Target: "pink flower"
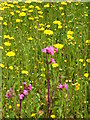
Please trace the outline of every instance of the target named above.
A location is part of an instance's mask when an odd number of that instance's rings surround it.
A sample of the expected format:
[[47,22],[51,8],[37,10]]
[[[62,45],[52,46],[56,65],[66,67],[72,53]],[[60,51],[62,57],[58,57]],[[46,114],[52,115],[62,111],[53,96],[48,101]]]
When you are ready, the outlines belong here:
[[52,55],[54,55],[54,50],[53,46],[49,46],[48,49],[48,53]]
[[24,90],[23,93],[24,95],[28,95],[28,90]]
[[58,53],[58,48],[56,48],[56,53]]
[[64,86],[67,91],[68,87],[66,83],[65,82]]
[[59,87],[59,89],[62,90],[63,88],[63,86],[60,82]]
[[50,60],[50,63],[56,63],[54,59],[52,57]]
[[28,88],[29,92],[32,88],[31,89],[31,84],[29,84]]
[[24,96],[23,94],[19,94],[19,99],[22,100]]
[[23,85],[26,85],[26,82],[23,82]]
[[6,97],[9,98],[9,90],[7,90]]
[[13,91],[12,87],[11,89],[10,87],[10,93],[14,92]]
[[53,46],[48,46],[50,47],[47,47],[43,49],[42,48],[42,52],[52,54],[50,55],[54,55],[54,50]]

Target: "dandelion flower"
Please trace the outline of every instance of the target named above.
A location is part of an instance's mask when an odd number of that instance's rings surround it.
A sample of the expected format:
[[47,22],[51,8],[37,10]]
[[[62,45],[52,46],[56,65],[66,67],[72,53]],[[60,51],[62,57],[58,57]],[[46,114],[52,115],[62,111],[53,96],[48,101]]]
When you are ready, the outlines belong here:
[[8,40],[8,42],[4,42],[4,45],[7,46],[11,46],[11,44]]
[[11,51],[9,52],[7,52],[6,56],[13,57],[11,56],[15,56],[15,52]]
[[89,75],[88,73],[85,73],[84,76],[85,77],[87,78]]

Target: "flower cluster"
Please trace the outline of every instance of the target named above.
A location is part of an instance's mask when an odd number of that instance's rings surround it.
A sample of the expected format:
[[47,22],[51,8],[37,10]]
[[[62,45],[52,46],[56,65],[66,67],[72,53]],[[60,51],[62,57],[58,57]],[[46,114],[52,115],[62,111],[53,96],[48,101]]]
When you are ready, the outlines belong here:
[[19,100],[21,100],[25,97],[23,96],[27,96],[29,91],[31,91],[32,87],[31,89],[31,85],[30,83],[27,87],[26,84],[26,82],[23,82],[24,88],[23,92],[20,92],[19,95]]
[[67,90],[68,88],[67,84],[65,82],[64,86],[60,83],[59,85],[59,89],[62,90],[64,88]]
[[[58,49],[56,48],[55,50],[53,46],[47,46],[46,48],[42,49],[42,52],[47,54],[51,54],[49,55],[53,56],[55,51],[57,52],[55,53],[58,53]],[[50,63],[56,63],[54,59],[54,58],[51,57],[50,59]]]
[[13,89],[11,87],[10,90],[7,90],[6,96],[9,100],[9,97],[13,97],[14,95]]

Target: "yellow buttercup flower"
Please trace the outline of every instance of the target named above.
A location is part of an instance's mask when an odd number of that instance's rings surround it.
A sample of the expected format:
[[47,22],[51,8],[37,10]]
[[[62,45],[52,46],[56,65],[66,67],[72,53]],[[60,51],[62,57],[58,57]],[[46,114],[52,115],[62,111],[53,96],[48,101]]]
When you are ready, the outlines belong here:
[[64,13],[61,13],[62,16],[64,16]]
[[62,49],[64,45],[62,44],[60,44],[58,43],[53,46],[59,49]]
[[51,115],[51,118],[55,118],[55,115]]
[[20,104],[17,104],[17,107],[20,107]]
[[5,22],[4,21],[3,25],[7,26],[7,23]]
[[72,35],[73,33],[73,31],[69,30],[67,33],[67,34]]
[[57,20],[56,20],[52,23],[54,24],[61,25],[61,22]]
[[49,4],[47,4],[43,6],[45,7],[43,8],[48,8],[49,6]]
[[11,44],[8,40],[8,42],[4,42],[4,45],[7,46],[11,46]]
[[55,63],[53,64],[52,65],[53,69],[54,68],[58,67],[58,65],[59,64]]
[[13,106],[9,105],[9,109],[13,108],[11,107]]
[[59,10],[63,10],[63,7],[59,7]]
[[3,19],[3,17],[0,17],[1,22]]
[[4,39],[6,39],[10,37],[9,35],[4,35]]
[[45,74],[42,74],[39,76],[44,77],[45,77]]
[[21,16],[26,16],[26,13],[24,12],[22,12],[18,15]]
[[32,39],[34,38],[30,37],[27,39],[32,41]]
[[30,13],[31,13],[34,11],[32,10],[27,11]]
[[38,10],[40,10],[42,9],[38,6],[34,7]]
[[75,84],[75,90],[78,91],[80,86],[80,85],[77,81]]
[[61,2],[62,5],[67,5],[67,2]]
[[86,73],[83,75],[87,78],[89,75],[90,74]]
[[4,68],[4,64],[0,64],[0,67]]
[[22,70],[22,74],[24,74],[28,75],[28,71],[24,70]]
[[13,66],[9,66],[9,69],[12,70],[13,70]]
[[62,27],[62,25],[60,25],[59,24],[58,29],[61,29]]
[[18,23],[22,21],[23,20],[17,19],[16,20],[17,24]]
[[44,31],[46,29],[42,27],[37,30],[39,31]]
[[34,20],[34,18],[33,17],[29,17],[29,20]]
[[83,66],[85,67],[86,65],[84,62]]
[[47,25],[47,28],[50,28],[50,25]]
[[35,117],[36,113],[32,113],[31,116],[31,117]]
[[0,48],[1,49],[3,50],[3,47],[1,45]]
[[64,62],[67,62],[67,60],[64,60]]
[[79,59],[79,62],[83,62],[83,59]]
[[34,8],[34,6],[32,5],[30,5],[29,8]]
[[10,12],[11,15],[14,15],[14,12]]
[[13,57],[11,56],[15,56],[15,52],[11,51],[9,52],[7,52],[6,56]]
[[42,11],[38,11],[38,14],[43,14],[43,12]]
[[85,60],[88,62],[86,63],[90,63],[90,59]]
[[86,40],[86,43],[89,44],[90,44],[90,40]]
[[49,30],[44,30],[44,34],[51,35],[53,35],[53,31]]

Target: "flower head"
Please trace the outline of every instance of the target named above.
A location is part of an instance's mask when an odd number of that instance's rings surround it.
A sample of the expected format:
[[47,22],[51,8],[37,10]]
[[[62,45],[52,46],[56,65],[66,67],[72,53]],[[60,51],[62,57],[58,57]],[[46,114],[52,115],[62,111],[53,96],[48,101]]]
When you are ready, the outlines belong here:
[[52,57],[50,60],[50,63],[56,63],[54,59]]
[[48,46],[50,47],[47,47],[43,49],[42,48],[42,52],[52,54],[50,55],[54,55],[54,50],[53,46]]
[[6,97],[9,98],[9,90],[7,90]]
[[28,90],[24,90],[23,93],[24,95],[28,95]]
[[67,91],[68,87],[66,83],[65,82],[64,87]]
[[30,92],[32,88],[31,89],[31,84],[29,84],[28,89]]
[[19,99],[22,100],[24,96],[23,94],[19,94]]
[[63,86],[60,82],[59,87],[59,89],[62,90],[63,88]]

